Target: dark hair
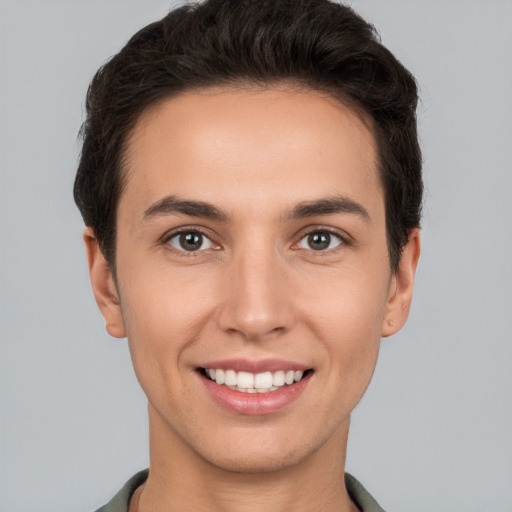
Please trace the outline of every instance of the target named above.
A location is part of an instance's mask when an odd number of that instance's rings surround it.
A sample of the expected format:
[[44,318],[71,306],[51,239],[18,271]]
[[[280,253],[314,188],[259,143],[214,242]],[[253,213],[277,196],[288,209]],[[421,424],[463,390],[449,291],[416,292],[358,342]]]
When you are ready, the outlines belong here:
[[89,87],[86,104],[87,116],[82,128],[83,145],[74,188],[74,197],[87,226],[92,226],[106,260],[115,268],[116,209],[123,186],[122,162],[126,140],[143,110],[158,100],[189,90],[214,86],[254,84],[265,87],[284,82],[326,92],[369,115],[378,151],[378,164],[385,195],[388,248],[391,268],[395,270],[411,230],[420,224],[422,193],[421,158],[416,125],[417,88],[414,78],[381,43],[375,29],[348,7],[326,0],[207,0],[200,3],[181,7],[170,12],[166,17],[143,28],[130,39],[126,46],[97,72]]

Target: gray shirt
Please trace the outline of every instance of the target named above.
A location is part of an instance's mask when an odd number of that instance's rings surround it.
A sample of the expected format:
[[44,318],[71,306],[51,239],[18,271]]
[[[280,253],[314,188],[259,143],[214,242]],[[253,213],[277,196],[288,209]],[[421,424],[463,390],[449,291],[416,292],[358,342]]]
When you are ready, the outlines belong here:
[[[95,512],[128,512],[129,503],[133,494],[138,487],[145,482],[148,476],[148,471],[147,469],[134,475],[113,498],[110,502],[99,509]],[[361,512],[385,512],[374,499],[366,490],[354,477],[345,472],[345,482],[349,496],[357,506]]]

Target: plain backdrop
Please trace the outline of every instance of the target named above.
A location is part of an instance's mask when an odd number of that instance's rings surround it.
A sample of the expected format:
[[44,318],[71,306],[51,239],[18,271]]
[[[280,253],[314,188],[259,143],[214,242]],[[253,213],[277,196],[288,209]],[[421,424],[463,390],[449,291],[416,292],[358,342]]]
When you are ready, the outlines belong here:
[[[346,468],[360,479],[386,510],[397,512],[510,512],[512,508],[512,210],[511,206],[512,76],[512,0],[352,0],[351,5],[377,26],[384,42],[417,77],[423,98],[418,115],[425,162],[426,198],[423,227],[423,249],[410,321],[400,334],[384,341],[373,384],[354,413]],[[148,465],[148,448],[145,399],[134,377],[125,340],[115,340],[106,334],[90,290],[81,238],[82,222],[72,198],[72,186],[79,149],[77,134],[84,117],[84,94],[94,71],[140,27],[166,14],[175,2],[160,0],[0,0],[0,205],[1,210],[0,481],[1,512],[86,512],[104,504],[132,474]]]

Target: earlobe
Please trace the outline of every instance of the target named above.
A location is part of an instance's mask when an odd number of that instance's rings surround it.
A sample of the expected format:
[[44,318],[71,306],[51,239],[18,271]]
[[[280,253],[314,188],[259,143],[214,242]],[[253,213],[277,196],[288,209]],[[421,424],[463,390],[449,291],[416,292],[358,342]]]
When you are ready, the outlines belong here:
[[101,251],[97,240],[92,228],[86,227],[84,231],[83,237],[87,253],[89,273],[93,292],[98,306],[105,320],[107,332],[112,336],[118,338],[122,338],[126,336],[118,291],[110,267],[106,261]]
[[408,317],[412,299],[415,275],[421,249],[420,236],[419,229],[415,229],[410,232],[408,243],[404,246],[398,268],[391,280],[390,284],[388,300],[384,317],[381,336],[385,337],[393,335],[401,329],[405,323]]

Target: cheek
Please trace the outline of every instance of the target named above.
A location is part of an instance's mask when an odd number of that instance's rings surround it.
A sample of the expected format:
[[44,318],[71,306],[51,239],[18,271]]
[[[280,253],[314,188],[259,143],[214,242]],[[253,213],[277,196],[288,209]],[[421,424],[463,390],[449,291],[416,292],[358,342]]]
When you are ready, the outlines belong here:
[[314,294],[307,299],[307,304],[314,305],[307,310],[310,327],[315,331],[315,336],[322,341],[332,372],[332,378],[338,381],[342,380],[344,386],[348,386],[353,390],[350,394],[356,401],[360,398],[369,383],[377,360],[380,343],[381,328],[386,306],[388,285],[386,273],[359,272],[353,270],[326,282],[324,287],[318,285]]
[[304,298],[304,308],[312,322],[319,329],[324,329],[330,333],[328,338],[337,337],[336,332],[347,344],[351,340],[370,340],[376,337],[380,338],[381,323],[385,312],[389,285],[388,273],[384,272],[363,270],[352,267],[343,269],[338,272],[321,275],[317,274],[308,287],[310,291]]
[[160,271],[152,272],[141,270],[133,281],[125,279],[121,294],[123,317],[135,370],[140,381],[146,374],[150,379],[156,372],[156,368],[169,375],[177,375],[169,369],[177,370],[184,352],[189,344],[193,343],[201,333],[214,305],[205,290],[211,288],[203,278],[193,279],[185,272],[170,272],[167,268]]

